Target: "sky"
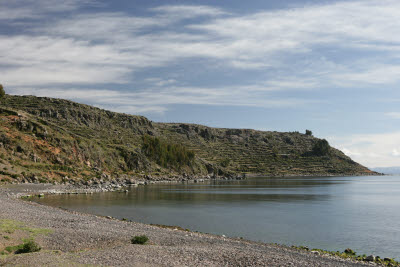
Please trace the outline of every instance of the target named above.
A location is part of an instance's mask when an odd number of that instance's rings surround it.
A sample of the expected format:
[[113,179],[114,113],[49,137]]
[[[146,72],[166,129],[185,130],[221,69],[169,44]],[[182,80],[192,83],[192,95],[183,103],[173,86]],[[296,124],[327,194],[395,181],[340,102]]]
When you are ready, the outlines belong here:
[[229,1],[193,0],[116,0],[112,1],[92,0],[0,0],[0,81],[8,94],[42,96],[63,98],[119,112],[143,115],[154,121],[163,122],[187,122],[227,128],[248,128],[272,131],[299,131],[312,130],[315,136],[327,139],[331,145],[341,150],[358,162],[369,167],[400,166],[400,0],[329,1],[303,0],[280,1],[276,0]]

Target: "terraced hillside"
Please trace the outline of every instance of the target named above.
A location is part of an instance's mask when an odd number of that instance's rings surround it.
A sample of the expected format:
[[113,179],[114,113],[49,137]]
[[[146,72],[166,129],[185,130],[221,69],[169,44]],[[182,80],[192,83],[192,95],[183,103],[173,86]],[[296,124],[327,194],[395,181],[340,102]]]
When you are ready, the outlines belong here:
[[280,132],[269,132],[246,129],[226,129],[214,128],[198,125],[157,123],[155,125],[163,136],[174,142],[180,142],[195,152],[200,157],[214,164],[221,165],[227,169],[236,173],[262,174],[269,175],[346,175],[371,174],[371,171],[355,162],[338,150],[330,147],[329,152],[325,155],[318,155],[312,152],[316,144],[320,140],[312,136],[295,132],[284,133]]
[[[149,179],[203,176],[230,176],[246,174],[279,175],[351,175],[374,174],[366,168],[356,163],[339,151],[328,146],[324,152],[318,151],[318,146],[323,143],[319,138],[295,132],[291,133],[265,132],[241,129],[221,129],[191,124],[154,123],[144,117],[117,113],[60,99],[42,98],[31,96],[16,96],[6,95],[0,102],[0,179],[10,181],[56,181],[60,182],[71,179],[88,180],[94,177],[101,179],[113,179],[121,176],[134,178],[145,177]],[[144,147],[144,140],[148,141],[153,147]]]

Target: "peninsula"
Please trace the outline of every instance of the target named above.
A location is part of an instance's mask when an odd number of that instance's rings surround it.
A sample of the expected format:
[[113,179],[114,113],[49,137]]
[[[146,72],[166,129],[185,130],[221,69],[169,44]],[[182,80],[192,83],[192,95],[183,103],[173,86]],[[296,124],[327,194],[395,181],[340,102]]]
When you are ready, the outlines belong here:
[[137,180],[180,180],[220,178],[240,178],[249,175],[280,176],[330,176],[353,175],[373,175],[377,173],[357,163],[340,151],[330,146],[327,141],[313,137],[312,133],[259,131],[247,129],[224,129],[184,123],[159,123],[153,122],[144,117],[117,113],[66,100],[42,97],[5,95],[0,101],[0,181],[8,183],[66,183],[80,186],[98,184],[102,181],[115,181],[122,184],[133,183]]

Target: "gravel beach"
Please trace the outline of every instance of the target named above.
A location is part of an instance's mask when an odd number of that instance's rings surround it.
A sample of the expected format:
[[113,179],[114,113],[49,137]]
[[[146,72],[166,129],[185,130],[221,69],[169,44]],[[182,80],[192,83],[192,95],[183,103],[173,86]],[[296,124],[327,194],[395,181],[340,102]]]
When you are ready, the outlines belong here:
[[[35,240],[43,249],[39,252],[26,254],[10,255],[0,257],[0,266],[72,266],[89,265],[112,266],[368,266],[375,266],[373,263],[356,262],[326,255],[319,255],[309,252],[276,245],[229,238],[214,235],[189,232],[172,228],[165,228],[138,223],[122,221],[110,218],[74,212],[22,200],[16,197],[22,195],[61,191],[66,190],[62,186],[30,185],[17,185],[15,186],[0,187],[0,220],[13,220],[22,222],[29,227],[49,229],[49,233],[35,236]],[[149,236],[150,244],[142,245],[134,245],[130,243],[131,236],[143,234]]]

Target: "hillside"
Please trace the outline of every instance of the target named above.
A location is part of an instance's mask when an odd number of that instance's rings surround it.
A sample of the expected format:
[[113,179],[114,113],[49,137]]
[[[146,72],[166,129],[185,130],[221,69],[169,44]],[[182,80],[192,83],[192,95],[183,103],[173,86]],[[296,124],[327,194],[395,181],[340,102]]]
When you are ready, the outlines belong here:
[[230,177],[245,174],[252,174],[278,176],[297,175],[362,175],[375,174],[318,138],[296,132],[286,133],[260,131],[244,129],[230,129],[214,128],[192,124],[168,123],[155,123],[144,117],[117,113],[65,100],[30,96],[16,96],[6,95],[0,102],[0,179],[4,181],[33,182],[80,180],[90,180],[94,177],[109,180],[119,177],[157,179],[166,178],[175,179],[183,177],[217,176]]

